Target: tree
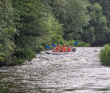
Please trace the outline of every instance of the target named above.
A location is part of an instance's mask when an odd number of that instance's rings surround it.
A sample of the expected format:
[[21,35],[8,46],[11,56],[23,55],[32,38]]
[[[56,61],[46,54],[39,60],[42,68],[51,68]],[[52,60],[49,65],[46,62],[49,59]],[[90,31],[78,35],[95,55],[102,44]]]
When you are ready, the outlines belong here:
[[61,24],[65,24],[63,25],[64,31],[64,39],[70,40],[73,39],[79,39],[80,37],[80,33],[84,32],[83,31],[82,27],[87,25],[89,20],[90,20],[90,18],[88,14],[87,13],[88,11],[86,7],[88,6],[88,4],[87,0],[52,0],[54,1],[49,3],[49,4],[52,8],[53,13],[59,21]]
[[12,5],[10,1],[11,0],[1,0],[0,3],[0,63],[1,65],[6,64],[4,65],[9,64],[10,64],[13,52],[14,52],[14,49],[15,45],[13,41],[14,41],[14,37],[17,32],[16,28],[14,24],[15,24],[14,21],[14,8],[13,10]]
[[39,18],[41,23],[42,21],[42,26],[40,27],[40,31],[41,29],[47,33],[48,33],[47,36],[48,34],[48,38],[46,38],[48,42],[47,41],[48,45],[50,41],[52,43],[57,43],[55,44],[59,43],[63,43],[63,36],[62,38],[63,34],[62,29],[62,24],[59,23],[59,22],[52,13],[52,11],[51,7],[47,4],[46,5],[43,1],[44,5],[40,10],[39,13]]
[[44,39],[47,35],[48,31],[47,33],[43,28],[42,30],[42,24],[43,24],[42,20],[40,16],[40,9],[43,5],[41,1],[39,0],[21,0],[23,1],[19,0],[12,0],[13,6],[19,14],[20,18],[20,20],[15,20],[15,21],[17,24],[18,33],[20,33],[14,37],[15,41],[15,43],[17,47],[13,56],[14,56],[16,60],[16,57],[20,59],[27,59],[31,60],[34,56],[35,58],[35,52],[38,52],[40,50],[41,46],[41,44],[45,41],[47,40],[45,39]]
[[[107,19],[107,25],[110,31],[110,0],[89,0],[92,4],[97,3],[99,3],[102,7],[103,13],[104,15]],[[108,40],[107,44],[109,41],[110,43],[110,34],[109,32],[106,36],[106,37]]]
[[82,38],[85,42],[89,43],[94,46],[105,45],[103,44],[107,43],[107,39],[106,36],[109,32],[109,28],[107,26],[107,20],[105,16],[103,15],[102,8],[98,3],[96,3],[94,4],[89,6],[88,8],[91,18],[91,19],[88,26],[83,28],[85,29],[83,30],[85,30],[82,36]]
[[[61,34],[61,26],[57,20],[56,19],[51,12],[51,8],[48,6],[44,4],[39,0],[30,0],[32,1],[26,0],[22,1],[18,0],[12,0],[13,2],[13,7],[18,11],[20,18],[20,20],[16,20],[14,21],[18,23],[17,27],[18,27],[19,34],[14,37],[16,46],[17,46],[16,50],[13,56],[22,59],[27,59],[31,60],[34,56],[35,58],[35,52],[37,52],[42,51],[40,50],[44,48],[42,47],[47,45],[45,44],[49,44],[54,36],[54,34]],[[32,57],[30,56],[33,55]],[[60,38],[62,38],[61,36]]]

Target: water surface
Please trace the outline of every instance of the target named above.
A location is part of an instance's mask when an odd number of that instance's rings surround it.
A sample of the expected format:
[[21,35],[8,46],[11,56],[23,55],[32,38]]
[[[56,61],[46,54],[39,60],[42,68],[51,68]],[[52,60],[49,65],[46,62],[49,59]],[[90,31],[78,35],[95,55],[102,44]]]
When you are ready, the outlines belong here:
[[109,67],[101,66],[98,56],[101,48],[97,47],[83,47],[85,48],[79,47],[81,48],[76,48],[77,50],[76,52],[72,54],[62,55],[51,55],[45,54],[45,52],[40,53],[42,54],[37,54],[36,59],[34,59],[32,60],[32,64],[29,62],[25,62],[24,65],[11,67],[4,67],[0,68],[0,93],[110,93],[110,69]]

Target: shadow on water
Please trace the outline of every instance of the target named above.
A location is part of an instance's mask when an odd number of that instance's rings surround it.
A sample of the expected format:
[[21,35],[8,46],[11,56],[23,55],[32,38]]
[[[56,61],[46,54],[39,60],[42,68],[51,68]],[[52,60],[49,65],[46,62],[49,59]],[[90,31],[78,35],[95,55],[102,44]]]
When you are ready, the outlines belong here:
[[[80,90],[84,91],[82,90],[88,90],[93,89],[91,90],[103,92],[106,93],[106,91],[110,91],[110,88],[72,88],[70,89],[63,89],[63,91],[73,92],[78,90],[82,91]],[[98,92],[98,93],[99,93],[100,92]]]
[[[39,87],[38,85],[35,85],[35,87],[33,88],[31,86],[27,86],[27,84],[23,83],[20,82],[20,80],[18,80],[18,82],[15,81],[16,82],[6,81],[4,82],[2,80],[0,80],[0,93],[51,93],[51,92],[49,92],[47,90],[45,90],[46,88]],[[18,83],[19,82],[19,83]],[[48,88],[47,89],[48,89]]]
[[[0,86],[0,93],[52,93],[45,90],[45,89],[40,87],[36,87],[36,89],[35,89],[23,88],[25,89],[18,87],[20,86],[17,87],[12,84],[6,85],[1,86],[1,83]],[[47,89],[48,89],[48,88],[47,87]]]
[[63,89],[63,91],[71,91],[82,90],[84,88],[73,88],[69,89]]
[[100,91],[110,91],[110,88],[98,88],[96,89],[93,90]]

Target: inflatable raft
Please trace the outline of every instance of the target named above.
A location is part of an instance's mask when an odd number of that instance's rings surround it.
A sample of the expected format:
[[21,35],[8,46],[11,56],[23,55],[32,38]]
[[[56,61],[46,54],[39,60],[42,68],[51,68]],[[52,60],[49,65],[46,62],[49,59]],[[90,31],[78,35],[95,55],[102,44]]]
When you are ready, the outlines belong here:
[[47,54],[57,55],[61,55],[72,54],[76,51],[76,48],[74,48],[73,47],[72,52],[58,52],[46,51]]

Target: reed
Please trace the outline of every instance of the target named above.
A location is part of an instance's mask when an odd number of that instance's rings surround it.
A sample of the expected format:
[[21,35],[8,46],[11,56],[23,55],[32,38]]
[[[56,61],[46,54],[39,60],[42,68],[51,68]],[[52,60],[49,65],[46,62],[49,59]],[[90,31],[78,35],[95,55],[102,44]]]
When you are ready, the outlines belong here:
[[101,64],[106,66],[110,66],[110,46],[106,45],[102,50],[101,48],[101,51],[99,55],[100,60]]

